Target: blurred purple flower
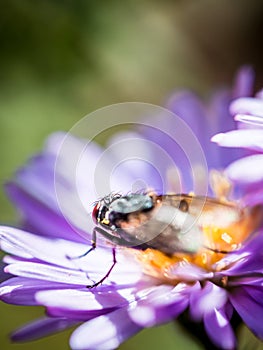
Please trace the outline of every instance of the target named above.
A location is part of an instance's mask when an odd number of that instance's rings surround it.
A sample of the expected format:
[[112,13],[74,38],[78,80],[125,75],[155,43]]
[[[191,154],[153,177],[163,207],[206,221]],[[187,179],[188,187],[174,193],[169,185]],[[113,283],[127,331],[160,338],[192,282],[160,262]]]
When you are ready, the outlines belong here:
[[[185,91],[176,91],[171,95],[166,104],[166,107],[183,120],[191,129],[198,140],[204,152],[205,158],[207,163],[208,169],[222,169],[241,156],[245,153],[239,149],[230,152],[224,149],[220,149],[210,141],[211,137],[218,132],[225,132],[236,128],[236,124],[229,111],[229,105],[234,98],[251,96],[253,92],[254,77],[254,73],[250,66],[244,66],[238,72],[234,86],[232,90],[224,88],[219,89],[211,96],[210,100],[205,103],[192,92],[187,90]],[[171,180],[176,183],[174,187],[167,189],[178,192],[178,181],[182,184],[180,190],[186,193],[193,190],[193,181],[192,172],[193,164],[188,164],[189,159],[185,159],[185,154],[174,140],[178,140],[180,136],[174,121],[170,119],[164,122],[162,118],[158,118],[153,129],[145,128],[141,127],[141,131],[150,140],[157,140],[161,148],[167,152],[178,166],[180,181],[175,177],[175,172],[170,175],[177,180]],[[172,139],[164,136],[163,131],[168,130],[176,136]],[[192,147],[191,140],[187,140],[189,147]],[[198,152],[195,150],[191,149],[191,153]],[[187,135],[182,136],[187,138]]]
[[[1,298],[4,302],[20,305],[41,305],[46,306],[47,316],[17,330],[12,337],[16,341],[32,340],[80,324],[72,333],[70,344],[73,349],[110,349],[118,347],[121,343],[145,327],[150,327],[170,321],[186,311],[194,321],[203,323],[208,336],[215,345],[223,349],[234,349],[236,345],[236,337],[231,324],[233,312],[237,312],[246,324],[259,338],[263,338],[263,286],[263,256],[261,250],[263,236],[261,231],[236,252],[229,254],[206,269],[191,263],[182,261],[169,267],[164,278],[161,274],[154,278],[144,273],[141,262],[137,261],[133,249],[118,250],[116,267],[102,285],[91,289],[85,288],[104,276],[112,261],[111,247],[97,245],[97,250],[83,258],[70,260],[69,256],[78,256],[87,250],[87,239],[92,228],[92,224],[87,215],[88,204],[97,199],[93,184],[89,183],[96,174],[96,164],[104,150],[92,143],[85,151],[79,165],[78,194],[76,194],[75,173],[71,161],[75,151],[78,155],[83,148],[82,140],[69,136],[68,153],[61,158],[56,169],[56,181],[54,185],[55,161],[65,134],[61,133],[50,137],[42,153],[31,160],[27,166],[21,169],[7,186],[8,193],[21,212],[28,232],[9,227],[1,227],[1,248],[10,254],[3,259],[7,265],[4,271],[16,276],[2,283],[0,289]],[[226,109],[230,98],[217,99],[213,109],[216,122],[204,120],[209,114],[193,95],[187,93],[170,98],[170,107],[191,126],[207,153],[210,167],[221,168],[225,163],[221,162],[219,157],[212,156],[212,149],[207,140],[215,132],[229,129],[234,127]],[[159,177],[153,174],[147,163],[136,167],[134,163],[127,166],[121,176],[112,176],[113,187],[125,191],[140,177],[144,177],[146,183],[157,189],[161,185]],[[235,90],[237,96],[250,93],[251,85],[251,74],[244,70],[239,77],[238,84]],[[166,140],[158,139],[162,148],[170,149],[170,144]],[[62,204],[57,202],[57,193],[65,199]],[[107,172],[108,163],[103,163],[102,175]],[[156,134],[147,134],[150,141]],[[232,161],[231,151],[226,164]],[[213,127],[207,126],[208,121]]]

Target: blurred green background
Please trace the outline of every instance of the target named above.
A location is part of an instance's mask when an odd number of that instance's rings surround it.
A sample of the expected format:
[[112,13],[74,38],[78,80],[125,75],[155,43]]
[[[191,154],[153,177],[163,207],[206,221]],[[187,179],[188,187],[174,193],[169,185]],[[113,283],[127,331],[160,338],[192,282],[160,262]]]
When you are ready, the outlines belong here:
[[[139,101],[162,105],[174,89],[183,88],[194,89],[205,98],[217,86],[231,84],[233,76],[240,65],[248,63],[253,65],[257,74],[257,87],[263,86],[263,2],[259,0],[179,0],[175,1],[135,0],[120,1],[48,0],[0,0],[0,136],[1,184],[29,157],[40,149],[45,137],[53,131],[70,129],[78,120],[91,111],[109,104],[128,101]],[[19,307],[1,304],[0,349],[67,349],[67,341],[70,331],[38,341],[22,345],[9,344],[7,334],[20,325],[43,314],[42,308]],[[198,349],[197,345],[184,335],[180,328],[170,325],[144,331],[121,346],[122,350],[135,349]],[[1,190],[0,201],[0,221],[6,223],[15,222],[15,212]],[[257,345],[247,345],[248,339],[255,344],[254,338],[244,330],[245,334],[241,349],[255,349]]]

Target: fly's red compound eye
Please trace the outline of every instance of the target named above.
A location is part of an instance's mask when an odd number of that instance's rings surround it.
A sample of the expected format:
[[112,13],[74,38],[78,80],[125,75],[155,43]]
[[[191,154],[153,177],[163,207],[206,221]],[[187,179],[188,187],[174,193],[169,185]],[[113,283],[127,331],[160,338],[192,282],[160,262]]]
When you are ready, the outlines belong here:
[[98,222],[98,216],[100,205],[100,203],[97,203],[93,209],[92,214],[93,221],[97,224]]

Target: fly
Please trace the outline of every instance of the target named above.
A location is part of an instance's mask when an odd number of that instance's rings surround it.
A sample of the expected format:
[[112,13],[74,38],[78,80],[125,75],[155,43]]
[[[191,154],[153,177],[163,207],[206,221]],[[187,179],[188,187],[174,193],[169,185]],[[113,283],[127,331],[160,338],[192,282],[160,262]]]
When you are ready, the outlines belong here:
[[[157,251],[168,257],[184,254],[195,261],[206,261],[209,254],[225,254],[239,248],[244,240],[255,230],[259,223],[258,207],[248,208],[241,208],[234,202],[226,202],[203,196],[194,196],[183,194],[167,194],[159,195],[154,192],[147,193],[133,193],[125,195],[111,194],[98,201],[94,207],[92,215],[93,219],[96,224],[93,234],[92,247],[85,255],[96,248],[96,233],[100,233],[116,246],[124,246],[143,251]],[[116,251],[113,247],[113,262],[111,268],[103,278],[90,287],[98,286],[108,277],[116,263]]]

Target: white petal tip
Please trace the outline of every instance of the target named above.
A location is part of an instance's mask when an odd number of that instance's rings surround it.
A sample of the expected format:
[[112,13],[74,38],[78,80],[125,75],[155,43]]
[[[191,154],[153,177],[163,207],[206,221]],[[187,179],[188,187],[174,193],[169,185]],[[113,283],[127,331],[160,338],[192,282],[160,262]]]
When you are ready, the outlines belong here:
[[224,136],[224,133],[220,133],[215,135],[211,138],[211,142],[218,143],[220,143],[222,140]]

